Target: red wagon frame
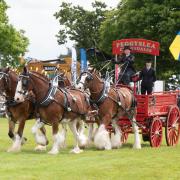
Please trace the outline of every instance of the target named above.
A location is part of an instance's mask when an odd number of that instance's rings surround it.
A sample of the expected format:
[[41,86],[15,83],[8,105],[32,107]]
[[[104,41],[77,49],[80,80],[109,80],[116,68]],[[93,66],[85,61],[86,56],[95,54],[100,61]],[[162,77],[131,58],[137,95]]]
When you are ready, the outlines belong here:
[[[165,127],[166,142],[168,146],[173,146],[177,144],[179,139],[180,133],[180,113],[179,109],[177,105],[177,100],[178,92],[164,92],[154,93],[151,95],[139,95],[134,91],[137,103],[137,109],[136,120],[142,134],[143,141],[149,141],[152,147],[158,147],[162,144],[163,131],[163,127]],[[125,39],[113,41],[113,45],[112,52],[117,60],[118,55],[122,53],[123,46],[131,46],[132,52],[137,53],[143,53],[147,54],[154,55],[154,67],[156,71],[156,58],[159,54],[159,48],[160,46],[158,42],[142,39],[132,39]],[[122,133],[122,140],[124,144],[127,141],[129,133],[132,133],[132,129],[130,120],[126,117],[124,117],[119,119],[118,124],[121,129]],[[117,72],[117,64],[115,67],[115,79],[117,80],[118,75]],[[110,125],[108,130],[113,131],[112,127]],[[137,88],[135,87],[134,90]],[[136,86],[136,82],[135,85]]]

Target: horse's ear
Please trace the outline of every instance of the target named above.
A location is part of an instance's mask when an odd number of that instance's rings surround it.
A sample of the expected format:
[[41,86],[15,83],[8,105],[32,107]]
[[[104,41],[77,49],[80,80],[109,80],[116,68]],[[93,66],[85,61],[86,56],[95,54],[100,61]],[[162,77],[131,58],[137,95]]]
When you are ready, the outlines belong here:
[[94,74],[95,74],[100,77],[101,77],[101,72],[100,72],[96,69],[94,69]]
[[8,66],[5,70],[5,73],[8,73],[10,69]]
[[65,72],[62,72],[62,71],[58,74],[62,77],[66,76],[65,75]]
[[26,66],[24,66],[23,73],[27,74],[28,72],[28,70]]
[[65,71],[63,71],[62,74],[63,78],[65,75]]
[[97,74],[98,74],[98,73],[97,69],[94,69],[94,73]]
[[95,69],[94,67],[91,67],[88,69],[91,74],[94,73]]

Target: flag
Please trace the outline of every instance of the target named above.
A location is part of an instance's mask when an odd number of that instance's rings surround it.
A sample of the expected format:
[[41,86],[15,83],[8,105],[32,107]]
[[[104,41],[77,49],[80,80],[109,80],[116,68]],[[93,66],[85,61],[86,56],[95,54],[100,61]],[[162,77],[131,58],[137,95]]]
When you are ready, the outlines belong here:
[[88,70],[87,69],[87,61],[86,50],[83,48],[80,49],[81,63],[81,72]]
[[179,31],[176,36],[169,48],[169,49],[173,56],[175,60],[179,60],[180,62],[180,31]]

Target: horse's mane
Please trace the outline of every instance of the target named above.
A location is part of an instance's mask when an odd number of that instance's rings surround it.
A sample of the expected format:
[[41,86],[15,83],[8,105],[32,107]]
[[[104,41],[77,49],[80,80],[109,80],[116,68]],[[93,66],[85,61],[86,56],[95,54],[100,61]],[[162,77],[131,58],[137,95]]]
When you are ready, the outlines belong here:
[[97,79],[101,82],[102,82],[101,74],[97,69],[93,68],[90,72],[91,74],[96,76]]
[[5,74],[10,74],[10,73],[14,75],[18,76],[16,72],[12,70],[14,69],[8,67],[6,68],[0,68],[0,72],[7,73]]
[[49,81],[48,77],[45,76],[45,75],[35,71],[31,71],[29,72],[39,77],[43,78],[48,81]]

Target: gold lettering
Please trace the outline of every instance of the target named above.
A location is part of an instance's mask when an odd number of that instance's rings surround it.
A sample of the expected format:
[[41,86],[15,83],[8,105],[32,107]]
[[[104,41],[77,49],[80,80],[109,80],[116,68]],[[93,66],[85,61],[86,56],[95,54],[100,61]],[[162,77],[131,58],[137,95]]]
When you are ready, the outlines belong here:
[[125,42],[124,45],[125,46],[129,46],[129,42]]
[[136,41],[134,41],[134,45],[137,46],[138,44],[138,42]]
[[144,42],[142,42],[142,46],[145,47],[146,47],[146,43]]
[[129,43],[130,46],[134,46],[134,42],[132,41],[130,42]]
[[124,46],[124,42],[121,42],[120,45],[120,47],[123,47]]
[[153,42],[151,48],[155,49],[155,44]]
[[150,45],[152,44],[149,43],[148,42],[146,47],[148,48],[152,47]]
[[137,44],[140,46],[142,46],[142,42],[141,41]]

